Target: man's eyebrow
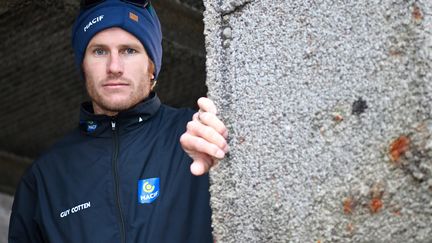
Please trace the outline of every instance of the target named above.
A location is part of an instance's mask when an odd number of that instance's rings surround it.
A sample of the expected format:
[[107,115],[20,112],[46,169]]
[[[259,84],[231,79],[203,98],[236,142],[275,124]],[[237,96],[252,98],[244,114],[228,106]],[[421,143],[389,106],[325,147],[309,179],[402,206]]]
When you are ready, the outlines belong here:
[[106,45],[102,44],[95,43],[93,44],[89,44],[88,48],[103,48],[108,47]]
[[131,43],[129,44],[124,44],[119,46],[120,48],[121,49],[130,48],[138,50],[144,50],[144,47],[142,45],[135,43]]
[[[145,50],[143,46],[137,43],[132,43],[128,44],[122,44],[117,47],[118,49],[133,48],[131,49],[141,50]],[[88,48],[108,48],[108,45],[97,43],[91,43],[93,44],[89,44]]]

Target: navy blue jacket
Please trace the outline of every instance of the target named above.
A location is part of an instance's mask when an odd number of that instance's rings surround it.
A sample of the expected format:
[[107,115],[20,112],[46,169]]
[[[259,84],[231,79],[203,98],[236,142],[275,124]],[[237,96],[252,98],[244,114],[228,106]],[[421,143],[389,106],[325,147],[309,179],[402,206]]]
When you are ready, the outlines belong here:
[[94,115],[90,103],[84,103],[81,108],[80,127],[68,135],[32,164],[23,177],[17,190],[10,220],[9,243],[46,242],[96,243],[189,242],[212,242],[211,227],[211,210],[209,204],[209,182],[208,175],[197,177],[192,175],[189,168],[191,160],[181,147],[179,140],[194,112],[189,109],[175,109],[161,104],[156,94],[151,94],[150,98],[128,111],[121,112],[114,118],[102,115]]

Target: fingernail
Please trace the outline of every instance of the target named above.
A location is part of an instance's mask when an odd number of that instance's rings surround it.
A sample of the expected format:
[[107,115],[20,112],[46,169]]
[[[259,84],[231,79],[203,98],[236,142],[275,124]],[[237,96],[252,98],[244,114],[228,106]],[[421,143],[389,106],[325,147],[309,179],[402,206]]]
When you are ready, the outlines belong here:
[[229,150],[229,146],[227,143],[226,145],[223,150],[224,150],[224,151],[226,154]]
[[226,155],[225,154],[222,150],[218,150],[215,156],[217,158],[222,158]]
[[225,131],[223,135],[226,140],[228,137],[228,131]]

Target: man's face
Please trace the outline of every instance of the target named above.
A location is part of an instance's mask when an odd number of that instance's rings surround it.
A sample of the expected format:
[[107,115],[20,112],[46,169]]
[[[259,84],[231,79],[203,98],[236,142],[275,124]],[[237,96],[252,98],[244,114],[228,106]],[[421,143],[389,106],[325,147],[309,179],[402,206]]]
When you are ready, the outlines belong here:
[[152,71],[152,65],[148,56],[141,42],[134,36],[125,30],[118,28],[110,28],[100,32],[93,37],[89,43],[86,50],[83,62],[83,69],[85,77],[87,91],[92,101],[95,114],[103,114],[111,116],[115,115],[120,111],[125,110],[134,106],[149,95],[151,88],[151,81],[154,77]]

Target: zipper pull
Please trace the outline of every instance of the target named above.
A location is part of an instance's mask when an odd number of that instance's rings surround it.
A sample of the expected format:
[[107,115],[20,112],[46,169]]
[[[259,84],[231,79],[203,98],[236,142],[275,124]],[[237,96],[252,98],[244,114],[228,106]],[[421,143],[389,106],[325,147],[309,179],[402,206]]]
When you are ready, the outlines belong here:
[[116,126],[116,122],[115,121],[111,121],[112,130],[115,131]]

